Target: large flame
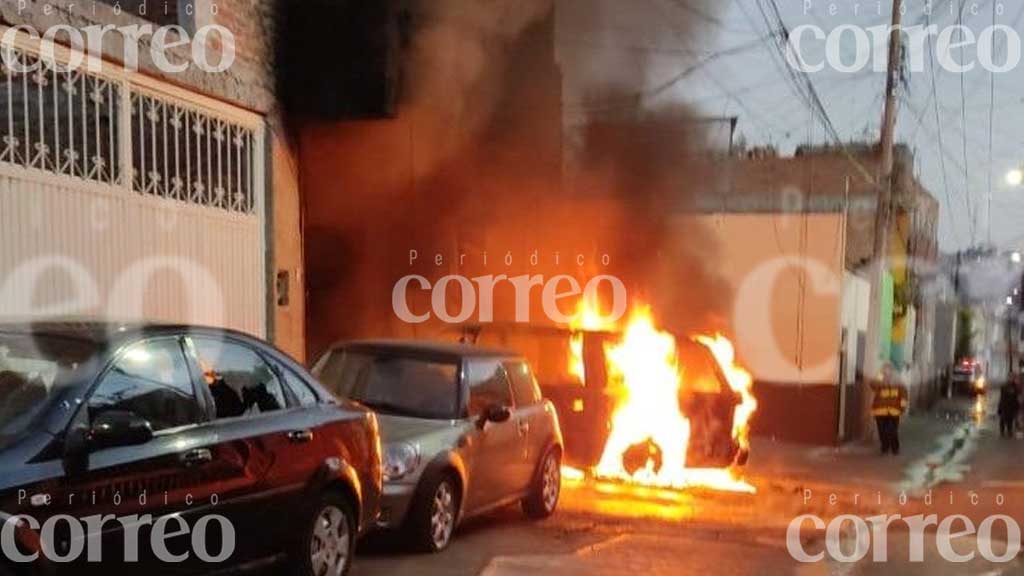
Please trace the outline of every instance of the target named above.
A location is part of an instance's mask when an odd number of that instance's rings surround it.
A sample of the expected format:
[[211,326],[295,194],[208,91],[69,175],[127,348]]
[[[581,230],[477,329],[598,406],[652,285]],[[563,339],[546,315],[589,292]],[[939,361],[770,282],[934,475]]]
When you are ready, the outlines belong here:
[[734,411],[732,435],[741,450],[749,450],[749,436],[750,420],[757,407],[757,402],[752,390],[753,380],[750,373],[735,363],[735,351],[732,342],[720,334],[714,337],[704,336],[697,336],[695,340],[709,349],[715,358],[732,390],[740,396],[741,401]]
[[582,331],[599,331],[612,330],[616,327],[612,321],[601,313],[600,303],[594,293],[590,293],[578,301],[576,309],[571,319],[570,326],[573,332],[570,338],[570,352],[568,373],[578,379],[579,383],[585,385],[586,381],[585,362],[583,355],[584,344]]
[[[675,339],[670,334],[656,330],[649,308],[642,308],[634,312],[620,344],[609,346],[606,351],[610,377],[621,379],[625,395],[613,415],[610,434],[600,461],[595,470],[598,476],[623,479],[649,485],[685,487],[686,454],[690,435],[690,423],[681,413],[678,406],[679,382]],[[630,448],[647,442],[655,444],[661,453],[661,464],[657,467],[653,453],[649,455],[645,464],[631,473],[626,469],[625,456]]]
[[[690,438],[690,422],[680,410],[679,399],[681,380],[676,340],[670,333],[658,329],[650,307],[638,307],[632,312],[620,342],[605,346],[610,379],[622,386],[618,391],[620,397],[612,418],[610,433],[601,458],[594,470],[596,477],[659,487],[680,489],[694,487],[751,493],[757,490],[736,476],[733,469],[687,468],[686,459]],[[735,364],[734,349],[727,338],[719,336],[699,336],[695,339],[711,351],[732,389],[741,396],[741,403],[735,408],[732,435],[742,450],[749,449],[749,420],[757,405],[752,393],[750,374]]]

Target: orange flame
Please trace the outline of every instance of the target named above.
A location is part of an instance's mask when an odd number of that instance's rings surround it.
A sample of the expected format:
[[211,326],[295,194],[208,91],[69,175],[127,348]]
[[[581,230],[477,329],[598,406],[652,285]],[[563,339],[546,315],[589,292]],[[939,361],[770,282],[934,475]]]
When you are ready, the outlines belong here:
[[735,363],[735,351],[733,343],[719,333],[715,337],[705,336],[699,336],[694,339],[709,349],[715,358],[732,390],[740,395],[741,401],[734,411],[732,434],[733,438],[742,450],[749,450],[749,436],[750,420],[757,408],[757,402],[753,394],[753,380],[750,373]]
[[[680,489],[694,487],[704,487],[719,490],[754,493],[756,488],[736,477],[732,468],[714,469],[687,468],[686,461],[691,429],[689,421],[679,408],[681,377],[675,337],[657,328],[651,308],[645,306],[634,309],[619,343],[606,345],[605,350],[610,378],[620,386],[618,393],[621,397],[612,417],[610,434],[594,474],[598,477],[657,487]],[[749,449],[749,422],[757,404],[752,394],[752,381],[750,374],[735,364],[734,351],[731,341],[720,335],[715,337],[699,336],[695,339],[711,351],[732,389],[743,399],[734,412],[732,436],[742,450]],[[582,367],[582,338],[577,352],[574,346],[570,365]],[[576,313],[579,319],[589,318],[587,311],[592,304],[582,300]],[[647,445],[647,452],[636,452],[638,448]]]
[[[606,351],[610,377],[620,378],[625,390],[625,396],[613,416],[610,436],[595,471],[598,476],[631,481],[647,485],[678,487],[685,487],[686,455],[690,434],[690,423],[681,413],[678,406],[679,382],[675,340],[670,334],[656,330],[650,308],[640,308],[632,315],[621,343],[609,346]],[[661,466],[656,465],[653,453],[649,455],[645,464],[632,472],[626,471],[625,454],[632,447],[649,441],[657,446],[662,456]]]
[[580,384],[586,384],[585,363],[583,356],[583,350],[584,344],[582,331],[596,331],[611,330],[615,328],[614,323],[601,313],[600,304],[595,295],[581,298],[578,302],[570,323],[570,327],[573,331],[570,340],[570,354],[568,370],[569,374],[577,378]]

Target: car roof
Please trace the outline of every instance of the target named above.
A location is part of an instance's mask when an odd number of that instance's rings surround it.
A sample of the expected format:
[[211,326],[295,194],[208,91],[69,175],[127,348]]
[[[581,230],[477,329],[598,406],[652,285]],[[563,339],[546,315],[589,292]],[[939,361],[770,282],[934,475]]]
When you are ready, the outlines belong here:
[[520,358],[520,354],[510,350],[442,341],[391,339],[379,339],[342,342],[332,348],[337,349],[342,348],[347,350],[360,351],[384,354],[435,357],[450,359],[499,357],[508,358]]
[[123,343],[135,340],[141,337],[188,333],[232,334],[249,338],[251,337],[227,329],[181,324],[134,320],[130,321],[121,321],[109,319],[79,318],[50,318],[37,320],[0,320],[0,333],[32,335],[72,339],[93,344],[101,348],[113,348]]

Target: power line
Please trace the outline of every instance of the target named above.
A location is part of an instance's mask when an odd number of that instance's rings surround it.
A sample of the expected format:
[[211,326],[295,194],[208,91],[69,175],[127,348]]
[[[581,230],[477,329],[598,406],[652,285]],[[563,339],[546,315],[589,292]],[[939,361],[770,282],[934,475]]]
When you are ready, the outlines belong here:
[[[977,241],[977,222],[974,204],[971,200],[970,188],[971,184],[968,152],[966,90],[966,74],[961,72],[960,77],[961,109],[962,144],[964,183],[964,192],[968,202],[968,215],[971,220],[970,232],[972,245]],[[966,7],[966,0],[961,0],[957,17],[958,29],[960,41],[964,42],[963,14]]]
[[[987,239],[990,246],[992,242],[992,208],[993,186],[993,154],[994,142],[993,138],[994,130],[995,90],[995,72],[990,70],[989,126],[988,157],[988,190],[986,215],[987,219]],[[993,29],[996,25],[997,7],[993,2],[992,9],[992,21]],[[991,52],[994,54],[995,50],[995,36],[993,35]]]
[[[783,65],[784,77],[794,89],[798,97],[804,100],[822,125],[826,132],[850,163],[866,180],[875,186],[879,186],[876,176],[869,171],[849,150],[836,129],[810,77],[804,72],[799,73],[791,67]],[[789,31],[782,16],[776,0],[767,0],[771,9],[771,14],[766,10],[761,0],[756,3],[769,30],[777,30],[781,43],[773,44],[774,48],[779,51],[781,58],[785,61],[785,51],[788,44]]]
[[565,104],[570,110],[574,108],[578,111],[596,112],[609,111],[638,107],[648,100],[664,93],[695,72],[720,59],[762,47],[771,37],[764,37],[712,53],[704,57],[674,76],[659,84],[627,96],[598,103],[584,101]]
[[[923,129],[940,142],[937,146],[933,147],[940,162],[944,191],[944,195],[957,243],[960,243],[960,235],[957,226],[956,212],[953,207],[955,202],[954,197],[949,184],[947,163],[952,164],[953,168],[962,172],[962,167],[953,153],[943,144],[943,138],[941,134],[941,123],[937,122],[938,131],[934,132],[929,131],[927,127],[922,124]],[[913,112],[918,112],[915,105],[910,100],[905,98],[904,102]],[[966,206],[967,199],[966,195],[960,195],[964,200]]]
[[[932,100],[938,139],[938,148],[937,152],[941,165],[943,183],[948,208],[950,212],[951,226],[958,245],[960,244],[959,232],[956,225],[955,212],[953,208],[953,200],[949,185],[945,154],[945,148],[942,130],[942,124],[938,106],[937,85],[938,69],[935,64],[935,58],[931,36],[928,34],[928,50],[930,66],[930,74],[933,96]],[[930,15],[926,15],[929,27],[931,24]]]

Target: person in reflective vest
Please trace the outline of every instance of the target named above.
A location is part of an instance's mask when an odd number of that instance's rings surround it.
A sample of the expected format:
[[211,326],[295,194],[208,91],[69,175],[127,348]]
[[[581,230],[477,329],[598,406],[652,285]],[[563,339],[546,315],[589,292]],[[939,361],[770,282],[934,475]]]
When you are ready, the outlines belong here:
[[872,382],[871,387],[874,393],[871,412],[876,421],[882,454],[891,453],[896,456],[900,450],[899,432],[900,418],[906,411],[909,405],[907,388],[897,378],[891,365],[887,364],[882,367],[881,380]]

